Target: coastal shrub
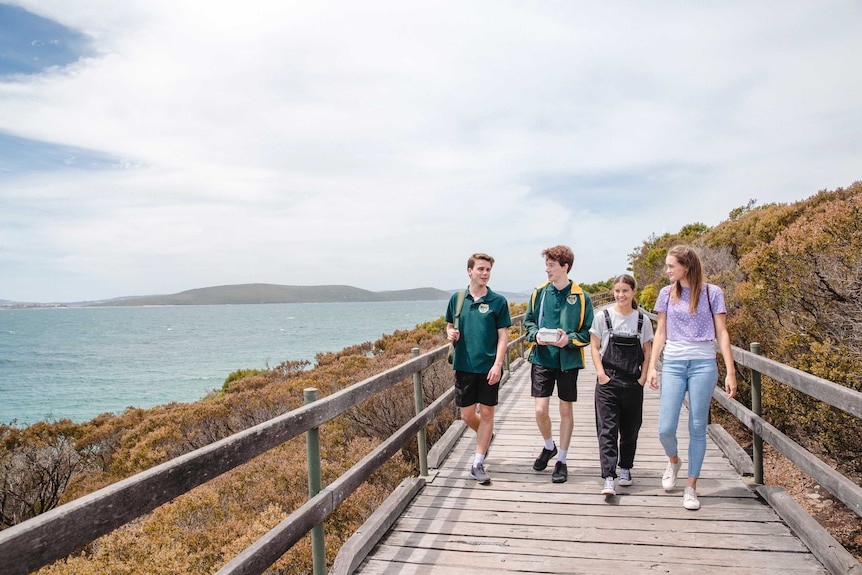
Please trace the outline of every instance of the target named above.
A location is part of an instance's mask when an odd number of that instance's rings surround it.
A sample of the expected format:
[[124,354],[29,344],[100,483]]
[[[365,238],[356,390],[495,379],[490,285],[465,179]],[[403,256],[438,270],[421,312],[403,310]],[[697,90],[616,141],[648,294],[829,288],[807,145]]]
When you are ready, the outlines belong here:
[[238,380],[251,376],[259,374],[263,372],[263,370],[257,369],[239,369],[229,374],[225,380],[221,389],[225,390],[229,387],[232,382]]
[[653,310],[658,296],[659,288],[658,290],[654,284],[650,284],[638,290],[637,296],[638,304],[646,310]]
[[59,504],[66,489],[73,476],[85,469],[89,464],[89,456],[87,452],[80,453],[74,449],[76,425],[67,419],[56,422],[41,422],[23,429],[0,424],[0,515],[0,527],[6,528],[54,508]]
[[612,290],[613,286],[613,281],[616,277],[611,277],[606,280],[590,284],[584,283],[579,284],[584,291],[588,293],[593,294],[607,291]]

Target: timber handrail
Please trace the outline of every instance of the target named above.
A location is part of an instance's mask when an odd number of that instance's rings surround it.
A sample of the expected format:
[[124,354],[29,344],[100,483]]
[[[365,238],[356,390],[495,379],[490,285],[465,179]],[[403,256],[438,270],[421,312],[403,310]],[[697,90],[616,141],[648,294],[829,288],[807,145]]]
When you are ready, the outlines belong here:
[[731,347],[734,361],[738,364],[758,372],[810,396],[857,417],[862,419],[862,393],[827,380],[734,346]]
[[[340,415],[351,408],[447,357],[448,345],[444,345],[316,401],[161,464],[44,513],[0,532],[0,573],[7,575],[26,574],[79,550],[96,539],[149,512],[161,505]],[[326,516],[415,435],[416,431],[429,423],[454,397],[454,389],[450,389],[344,474],[293,513],[271,532],[224,567],[219,573],[261,573]],[[524,335],[508,343],[509,351],[523,344]],[[512,317],[514,323],[521,323],[523,315]]]

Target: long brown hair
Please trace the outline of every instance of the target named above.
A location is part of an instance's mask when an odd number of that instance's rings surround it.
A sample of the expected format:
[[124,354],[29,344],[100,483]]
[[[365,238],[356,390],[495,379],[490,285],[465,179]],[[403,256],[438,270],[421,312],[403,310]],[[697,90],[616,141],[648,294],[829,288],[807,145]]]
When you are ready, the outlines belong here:
[[[678,263],[686,268],[686,280],[689,286],[691,294],[689,305],[689,309],[691,316],[696,314],[701,291],[704,284],[704,273],[701,261],[697,253],[692,247],[685,245],[678,245],[671,248],[668,252],[668,256],[673,256],[678,262]],[[677,280],[671,290],[671,299],[674,304],[681,298],[683,288],[680,282]]]
[[[636,281],[632,275],[626,274],[621,274],[615,278],[613,282],[612,287],[618,283],[623,283],[628,285],[632,288],[633,292],[637,292],[637,285]],[[632,309],[638,309],[638,304],[637,300],[633,296],[632,301]]]

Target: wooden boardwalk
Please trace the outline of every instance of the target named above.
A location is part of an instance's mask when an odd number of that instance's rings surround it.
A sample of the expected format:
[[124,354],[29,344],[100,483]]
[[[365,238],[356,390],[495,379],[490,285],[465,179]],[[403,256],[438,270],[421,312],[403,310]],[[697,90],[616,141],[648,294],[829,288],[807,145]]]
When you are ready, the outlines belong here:
[[[677,489],[667,494],[659,483],[667,461],[657,437],[658,393],[646,389],[643,422],[631,487],[618,487],[615,497],[602,496],[593,400],[595,372],[591,364],[579,375],[579,400],[575,405],[575,429],[568,457],[568,483],[553,484],[550,477],[554,460],[544,472],[533,472],[531,464],[543,446],[534,421],[528,363],[513,373],[502,389],[496,419],[496,435],[485,464],[493,483],[479,486],[468,474],[475,447],[475,434],[467,429],[438,469],[359,568],[356,573],[439,575],[529,573],[629,575],[635,573],[701,574],[712,573],[796,575],[829,573],[770,508],[752,492],[711,439],[698,488],[702,509],[690,512],[681,506],[688,444],[686,411],[682,414],[679,433],[681,455],[684,461]],[[554,398],[550,406],[554,430],[558,434],[557,402]]]

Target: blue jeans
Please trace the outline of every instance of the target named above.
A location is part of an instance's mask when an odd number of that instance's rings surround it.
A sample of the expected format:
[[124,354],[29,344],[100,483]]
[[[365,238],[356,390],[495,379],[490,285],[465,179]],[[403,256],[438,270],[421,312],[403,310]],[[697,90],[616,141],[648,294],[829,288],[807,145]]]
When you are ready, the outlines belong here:
[[660,441],[668,458],[678,455],[677,430],[681,408],[687,391],[689,396],[689,420],[688,477],[699,477],[706,450],[706,438],[709,410],[712,394],[718,379],[717,363],[713,358],[700,360],[670,360],[663,363],[661,377],[659,419],[658,429]]

